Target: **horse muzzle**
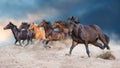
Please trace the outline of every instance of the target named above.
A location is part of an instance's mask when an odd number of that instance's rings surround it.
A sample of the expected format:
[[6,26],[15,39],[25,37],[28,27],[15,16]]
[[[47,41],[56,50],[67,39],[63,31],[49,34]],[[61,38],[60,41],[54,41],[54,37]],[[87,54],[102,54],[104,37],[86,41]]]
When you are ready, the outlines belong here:
[[4,27],[3,29],[6,30],[8,28]]

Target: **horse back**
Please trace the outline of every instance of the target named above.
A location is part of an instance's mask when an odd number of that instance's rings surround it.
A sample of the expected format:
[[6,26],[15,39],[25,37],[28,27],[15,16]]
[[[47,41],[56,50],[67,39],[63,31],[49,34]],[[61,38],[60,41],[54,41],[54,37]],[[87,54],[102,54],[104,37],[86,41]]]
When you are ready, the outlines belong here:
[[95,29],[94,26],[85,25],[81,25],[83,26],[78,30],[82,32],[77,32],[80,34],[78,34],[81,39],[83,40],[92,41],[99,37],[98,33]]
[[102,34],[103,34],[103,32],[99,26],[97,25],[88,25],[92,28],[95,29],[97,33]]

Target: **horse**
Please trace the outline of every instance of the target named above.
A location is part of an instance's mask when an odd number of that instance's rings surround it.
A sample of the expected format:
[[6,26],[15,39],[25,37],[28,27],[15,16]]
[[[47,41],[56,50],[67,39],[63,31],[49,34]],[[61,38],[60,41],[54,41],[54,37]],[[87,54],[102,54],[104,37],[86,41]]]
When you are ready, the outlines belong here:
[[20,46],[21,45],[22,47],[21,43],[21,40],[24,40],[22,41],[27,40],[27,44],[25,45],[28,45],[30,40],[31,40],[31,34],[26,30],[24,30],[18,29],[16,25],[15,25],[11,22],[10,21],[8,25],[4,27],[4,30],[8,29],[12,29],[11,30],[14,36],[16,41],[15,40],[15,45],[18,41]]
[[58,20],[60,21],[55,21],[53,25],[51,26],[54,28],[58,28],[59,30],[59,31],[68,33],[69,31],[67,24],[68,23]]
[[54,31],[54,29],[52,27],[51,23],[44,20],[37,26],[42,27],[44,27],[45,31],[45,34],[47,35],[45,35],[47,39],[46,43],[45,44],[47,45],[49,41],[53,41],[64,40],[66,39],[67,34],[63,32],[58,31]]
[[52,26],[52,28],[58,28],[59,30],[59,31],[67,33],[69,35],[66,37],[70,37],[70,32],[68,27],[67,22],[62,21],[58,20],[60,21],[55,21]]
[[[94,46],[101,48],[99,49],[103,49],[108,48],[106,49],[110,50],[110,47],[108,45],[110,40],[108,36],[105,34],[103,32],[99,26],[95,25],[83,25],[79,22],[77,18],[71,17],[72,18],[68,18],[68,22],[67,22],[69,29],[71,33],[72,41],[72,46],[70,48],[69,54],[67,55],[71,55],[72,51],[74,47],[81,43],[81,44],[85,44],[86,52],[88,56],[89,57],[90,57],[89,52],[90,54],[88,44],[91,44],[96,45]],[[103,47],[102,44],[97,41],[99,38],[100,42],[101,40],[104,45]]]
[[29,33],[30,31],[32,35],[32,39],[34,39],[35,35],[33,30],[29,30],[30,24],[29,24],[26,22],[22,22],[20,26],[19,25],[19,29],[24,29],[29,31]]
[[45,31],[41,29],[34,23],[32,23],[29,27],[28,29],[31,30],[33,30],[35,35],[34,38],[38,40],[45,40],[46,39],[45,35]]

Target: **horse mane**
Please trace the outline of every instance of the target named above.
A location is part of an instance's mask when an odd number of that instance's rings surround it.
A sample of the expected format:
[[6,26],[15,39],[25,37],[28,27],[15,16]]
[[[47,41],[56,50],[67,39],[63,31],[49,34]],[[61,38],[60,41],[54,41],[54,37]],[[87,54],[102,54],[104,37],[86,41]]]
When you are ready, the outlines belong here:
[[67,27],[67,23],[60,20],[55,22],[61,25],[66,28]]
[[29,27],[31,25],[26,22],[22,22],[22,25],[27,25]]
[[9,22],[11,25],[17,28],[18,27],[11,22]]
[[44,20],[42,21],[45,22],[47,24],[48,28],[52,28],[52,26],[51,22]]

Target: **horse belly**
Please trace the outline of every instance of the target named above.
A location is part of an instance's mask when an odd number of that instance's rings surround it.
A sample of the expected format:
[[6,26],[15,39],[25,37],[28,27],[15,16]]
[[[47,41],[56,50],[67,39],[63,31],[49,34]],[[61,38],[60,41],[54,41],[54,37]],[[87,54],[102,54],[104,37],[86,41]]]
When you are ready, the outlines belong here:
[[28,36],[26,33],[24,34],[19,35],[19,38],[22,40],[26,40]]
[[95,41],[98,37],[97,32],[96,34],[95,30],[87,29],[89,30],[85,30],[87,31],[81,33],[80,36],[82,40],[86,41],[91,42]]

